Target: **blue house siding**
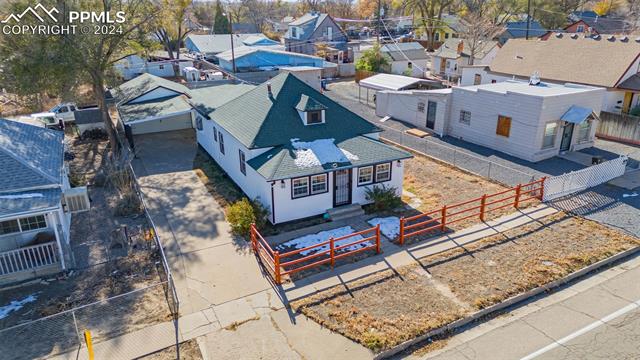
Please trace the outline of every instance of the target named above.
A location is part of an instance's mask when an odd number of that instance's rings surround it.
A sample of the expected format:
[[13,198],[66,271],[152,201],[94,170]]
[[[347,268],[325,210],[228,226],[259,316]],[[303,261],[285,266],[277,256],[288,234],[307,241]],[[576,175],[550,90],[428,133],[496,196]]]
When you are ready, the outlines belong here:
[[[238,71],[247,71],[256,70],[261,67],[268,67],[272,66],[276,67],[285,66],[304,66],[323,67],[323,59],[303,56],[298,56],[295,54],[289,54],[273,53],[265,51],[257,51],[236,59],[236,67]],[[228,71],[232,71],[232,62],[224,59],[219,59],[219,63],[222,68]]]

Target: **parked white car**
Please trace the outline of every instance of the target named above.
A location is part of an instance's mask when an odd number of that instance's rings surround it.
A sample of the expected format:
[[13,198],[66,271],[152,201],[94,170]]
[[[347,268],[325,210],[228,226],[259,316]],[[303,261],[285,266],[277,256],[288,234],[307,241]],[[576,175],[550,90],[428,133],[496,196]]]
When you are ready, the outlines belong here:
[[31,117],[38,119],[44,122],[46,126],[57,126],[60,118],[66,123],[72,122],[76,120],[75,116],[75,112],[78,111],[92,109],[97,109],[97,107],[84,107],[80,108],[74,103],[60,103],[52,108],[47,112],[37,113],[31,114]]

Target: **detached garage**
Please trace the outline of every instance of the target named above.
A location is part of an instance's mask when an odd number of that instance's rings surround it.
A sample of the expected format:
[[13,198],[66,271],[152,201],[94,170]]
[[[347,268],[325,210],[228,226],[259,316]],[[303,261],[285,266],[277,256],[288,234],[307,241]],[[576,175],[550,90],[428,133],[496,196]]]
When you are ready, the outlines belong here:
[[186,129],[193,128],[193,113],[192,108],[188,101],[190,97],[189,89],[184,85],[149,74],[143,74],[121,85],[112,91],[113,96],[116,100],[120,123],[124,128],[130,130],[131,135],[136,135]]

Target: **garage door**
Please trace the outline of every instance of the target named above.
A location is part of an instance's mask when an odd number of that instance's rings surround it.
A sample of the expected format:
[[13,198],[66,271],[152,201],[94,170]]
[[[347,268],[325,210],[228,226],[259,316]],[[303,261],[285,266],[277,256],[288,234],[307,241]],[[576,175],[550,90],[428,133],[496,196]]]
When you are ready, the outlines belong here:
[[135,135],[169,131],[180,130],[192,128],[191,113],[171,116],[135,124],[131,124],[132,133]]

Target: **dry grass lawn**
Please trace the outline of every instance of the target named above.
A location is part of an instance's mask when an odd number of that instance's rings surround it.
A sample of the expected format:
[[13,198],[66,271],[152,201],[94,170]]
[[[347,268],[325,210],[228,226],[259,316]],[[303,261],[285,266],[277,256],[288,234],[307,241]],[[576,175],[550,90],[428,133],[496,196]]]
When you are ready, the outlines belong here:
[[423,266],[439,281],[447,285],[458,298],[480,309],[501,301],[507,298],[560,278],[591,264],[620,252],[640,245],[640,240],[592,221],[568,215],[564,213],[556,213],[537,222],[490,237],[464,249],[456,249],[431,257],[419,259]]
[[[534,223],[494,236],[488,237],[464,249],[455,249],[423,259],[417,264],[368,276],[352,283],[332,288],[292,303],[293,308],[323,325],[376,351],[387,349],[517,294],[555,280],[595,262],[620,252],[640,245],[640,240],[594,222],[562,213],[557,213]],[[436,343],[417,348],[421,353],[436,348]]]

